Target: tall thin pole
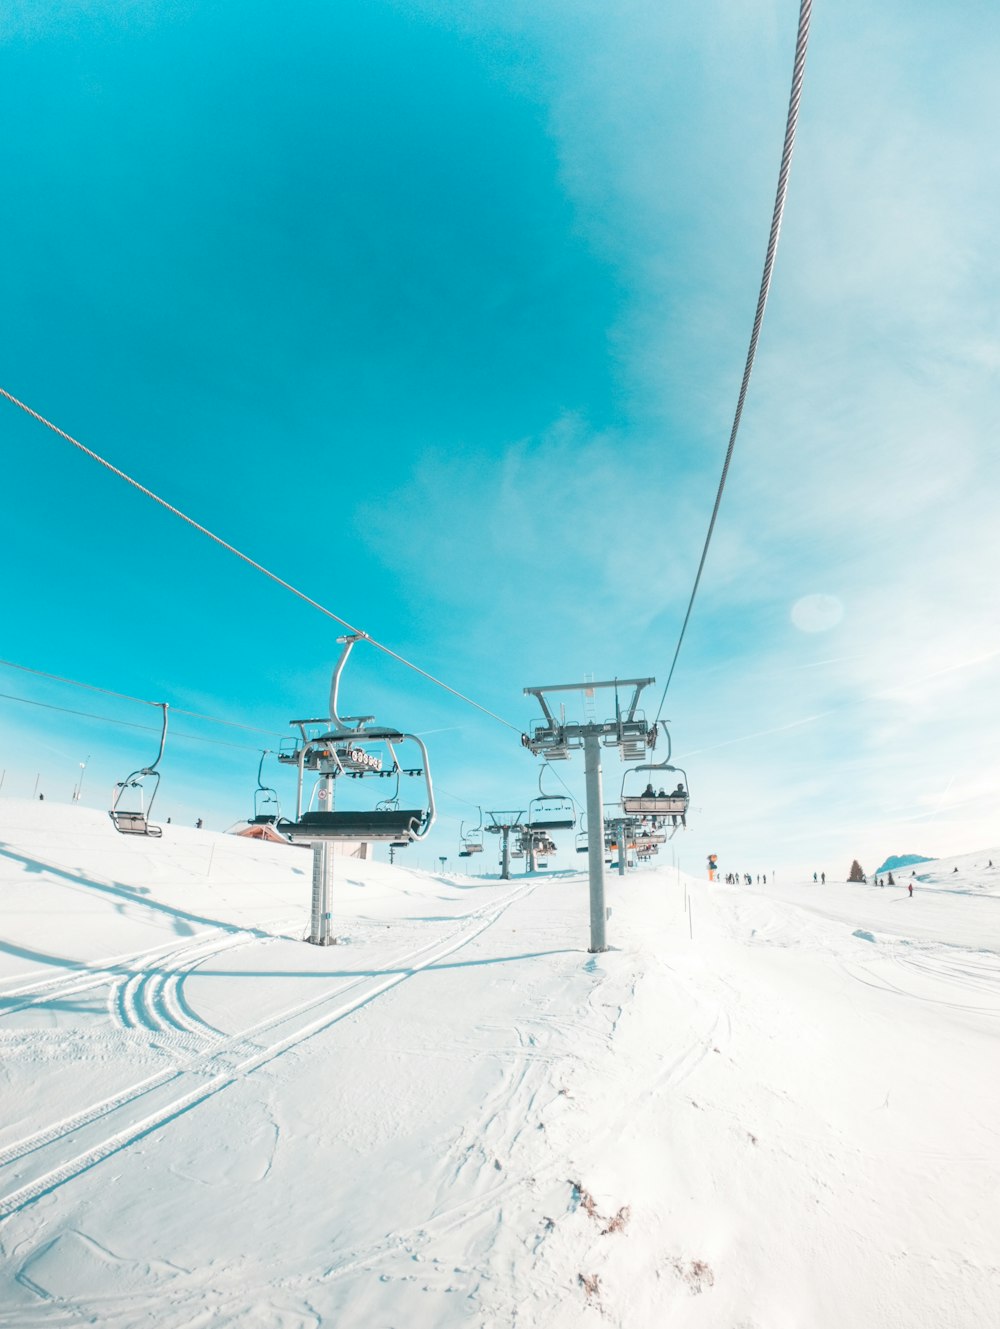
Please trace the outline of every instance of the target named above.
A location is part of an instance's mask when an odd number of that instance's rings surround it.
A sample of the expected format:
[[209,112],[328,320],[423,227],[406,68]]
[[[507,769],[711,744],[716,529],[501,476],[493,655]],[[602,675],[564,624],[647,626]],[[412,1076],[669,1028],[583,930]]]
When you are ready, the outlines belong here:
[[504,826],[502,830],[501,880],[509,880],[510,874],[509,827]]
[[618,823],[619,854],[618,856],[618,872],[619,876],[626,876],[626,870],[627,851],[626,842],[626,821],[621,819]]
[[[334,855],[333,844],[327,841],[313,841],[312,910],[310,935],[307,940],[313,944],[324,946],[335,944],[336,939],[332,936],[332,902]],[[328,773],[323,775],[321,793],[327,796],[321,799],[327,811],[333,811],[335,791],[334,775]],[[301,791],[298,799],[301,805]]]
[[584,741],[587,813],[587,826],[591,828],[588,838],[588,854],[589,864],[591,953],[606,951],[606,914],[604,880],[603,798],[600,743],[597,735],[587,735]]
[[307,940],[313,944],[324,946],[333,945],[335,940],[332,935],[332,920],[331,903],[334,854],[330,842],[321,840],[313,841],[312,910],[310,935]]

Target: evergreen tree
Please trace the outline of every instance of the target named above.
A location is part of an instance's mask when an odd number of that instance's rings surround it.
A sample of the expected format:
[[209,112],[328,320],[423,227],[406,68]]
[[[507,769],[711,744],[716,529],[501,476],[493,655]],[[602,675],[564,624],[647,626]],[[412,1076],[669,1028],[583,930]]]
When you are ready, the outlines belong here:
[[859,862],[855,859],[852,863],[848,879],[851,882],[862,882],[864,879],[864,874]]

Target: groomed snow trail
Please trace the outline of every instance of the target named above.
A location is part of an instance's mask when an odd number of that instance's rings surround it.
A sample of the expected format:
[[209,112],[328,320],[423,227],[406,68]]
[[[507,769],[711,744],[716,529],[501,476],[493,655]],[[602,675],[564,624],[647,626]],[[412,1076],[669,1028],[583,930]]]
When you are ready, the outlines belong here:
[[662,870],[609,879],[611,952],[588,956],[586,883],[578,873],[549,873],[505,883],[338,860],[335,917],[340,945],[323,950],[302,944],[309,891],[307,854],[174,828],[155,846],[118,838],[105,820],[83,810],[0,802],[0,1030],[6,1111],[0,1121],[0,1327],[83,1325],[169,1329],[494,1326],[732,1329],[969,1328],[1000,1322],[994,1231],[1000,1230],[994,1083],[1000,1008],[999,897],[970,861],[952,881],[925,881],[915,895],[800,883],[737,891]]

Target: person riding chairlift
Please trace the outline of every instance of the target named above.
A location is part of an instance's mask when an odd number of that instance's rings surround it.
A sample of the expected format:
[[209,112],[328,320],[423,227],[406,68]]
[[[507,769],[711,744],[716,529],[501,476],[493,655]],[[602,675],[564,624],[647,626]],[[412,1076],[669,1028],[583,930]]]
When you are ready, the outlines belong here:
[[[670,797],[677,798],[682,798],[686,797],[686,791],[683,782],[679,782]],[[686,815],[682,813],[680,816],[681,825],[686,828]],[[678,817],[675,813],[672,818],[673,824],[675,827],[678,821]]]

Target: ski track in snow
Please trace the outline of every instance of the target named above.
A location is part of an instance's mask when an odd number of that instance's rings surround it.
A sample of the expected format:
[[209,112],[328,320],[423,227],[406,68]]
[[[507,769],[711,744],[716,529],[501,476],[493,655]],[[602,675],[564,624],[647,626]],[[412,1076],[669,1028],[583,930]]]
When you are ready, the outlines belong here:
[[[896,909],[888,891],[863,897],[840,888],[693,892],[693,936],[675,879],[662,871],[619,883],[609,956],[552,961],[586,899],[582,877],[547,898],[548,877],[514,885],[489,882],[487,904],[452,914],[462,888],[368,865],[343,882],[354,941],[384,949],[394,922],[436,934],[398,956],[329,976],[323,965],[237,965],[241,979],[261,978],[269,1014],[251,983],[220,985],[221,972],[194,981],[207,962],[247,947],[253,957],[280,938],[233,924],[87,964],[53,979],[0,981],[0,1002],[73,1031],[74,1011],[57,1003],[82,991],[102,989],[100,1043],[117,1067],[141,1049],[170,1063],[76,1110],[64,1073],[28,1120],[54,1101],[65,1114],[0,1149],[0,1247],[22,1305],[0,1303],[3,1329],[95,1323],[110,1329],[300,1329],[336,1325],[558,1329],[603,1324],[628,1329],[771,1329],[775,1326],[864,1324],[874,1329],[976,1329],[1000,1320],[988,1310],[998,1274],[987,1233],[995,1229],[995,1127],[973,1058],[989,1051],[1000,1012],[1000,954],[980,943],[981,918],[950,889]],[[325,1068],[303,1057],[268,1075],[265,1090],[230,1095],[189,1130],[168,1130],[190,1111],[365,1007]],[[955,1137],[948,1088],[922,1073],[936,1056],[973,1086]],[[484,946],[385,1003],[379,999],[484,935],[522,901]],[[293,1245],[266,1209],[299,1201]],[[188,1217],[207,1224],[204,1260],[198,1234],[180,1230]],[[445,1084],[439,1117],[426,1086],[436,1077]],[[333,1122],[316,1099],[339,1092]],[[628,1232],[609,1224],[634,1204]],[[283,1005],[284,981],[306,998]],[[131,1149],[156,1132],[163,1148]],[[326,1160],[314,1186],[301,1171]],[[385,1160],[384,1175],[367,1176],[372,1159]],[[87,1055],[83,1040],[61,1063]],[[233,900],[211,903],[222,919]],[[324,1206],[340,1190],[342,1212]]]
[[[115,982],[121,971],[145,966],[143,962],[151,960],[166,962],[177,950],[176,941],[158,946],[107,958],[84,966],[70,973],[7,988],[0,992],[0,1001],[5,1003],[0,1012],[0,1019],[25,1010]],[[193,941],[204,942],[221,933],[223,929],[213,929],[200,935]],[[12,1000],[19,997],[26,998],[19,1002]],[[225,936],[231,935],[226,929]]]
[[[26,1181],[18,1174],[16,1187],[0,1196],[1,1221],[146,1136],[268,1062],[360,1008],[437,961],[462,948],[493,924],[511,905],[538,887],[535,881],[465,915],[465,925],[447,937],[427,943],[395,959],[386,969],[403,971],[380,978],[379,971],[336,988],[229,1036],[209,1051],[195,1055],[184,1064],[166,1070],[0,1150],[0,1169],[12,1168],[58,1142],[85,1143],[74,1137],[94,1124],[103,1132],[114,1115],[162,1089],[174,1091],[140,1118],[90,1144],[72,1158]],[[119,1008],[130,1027],[162,1028],[152,1018],[145,1024],[131,985],[143,982],[141,972],[122,986]],[[241,1057],[253,1040],[291,1022],[294,1028],[276,1041]],[[355,998],[323,1011],[331,1003],[358,986],[363,989]],[[186,1093],[176,1094],[176,1088],[190,1080],[204,1080]]]
[[248,932],[227,932],[218,940],[207,942],[203,940],[175,949],[159,959],[155,967],[143,966],[130,976],[116,978],[108,997],[109,1012],[127,1029],[142,1028],[155,1032],[172,1031],[223,1038],[222,1032],[199,1017],[187,1003],[183,988],[185,978],[208,960],[245,947],[268,944],[271,939],[263,939]]
[[[269,1304],[278,1292],[301,1302],[310,1292],[377,1269],[402,1256],[407,1262],[421,1262],[430,1248],[489,1215],[502,1213],[505,1205],[554,1182],[566,1183],[573,1166],[572,1157],[560,1151],[543,1164],[503,1177],[463,1202],[440,1208],[422,1223],[395,1231],[380,1242],[340,1252],[334,1264],[307,1277],[273,1278],[256,1285],[242,1284],[237,1292],[210,1291],[198,1280],[195,1286],[172,1291],[170,1306],[156,1313],[157,1322],[165,1329],[182,1329],[203,1324],[244,1322],[247,1306]],[[501,1085],[484,1101],[479,1118],[464,1125],[459,1137],[442,1163],[435,1184],[439,1195],[446,1195],[469,1167],[484,1177],[496,1176],[493,1158],[510,1157],[521,1138],[537,1129],[539,1095],[550,1086],[545,1077],[548,1057],[518,1057]],[[722,1004],[715,1009],[709,1027],[623,1099],[615,1115],[575,1143],[573,1152],[602,1151],[614,1142],[641,1105],[689,1080],[712,1051],[723,1051],[731,1026],[728,1011]],[[544,1285],[554,1297],[565,1291],[537,1265],[542,1241],[536,1240],[530,1271],[520,1270],[520,1279]],[[421,1278],[449,1282],[457,1272],[422,1266]],[[503,1323],[511,1308],[506,1303],[478,1321],[484,1325]],[[90,1306],[104,1323],[114,1305],[94,1303]],[[531,1040],[521,1029],[515,1031],[522,1048]],[[198,1310],[210,1296],[212,1310],[198,1315]],[[124,1325],[137,1310],[134,1306],[121,1318]]]

